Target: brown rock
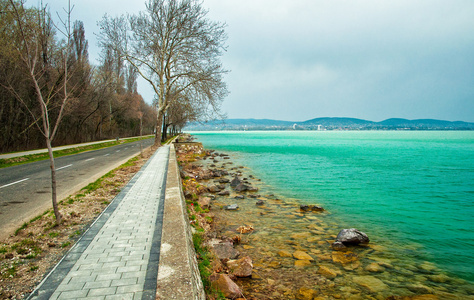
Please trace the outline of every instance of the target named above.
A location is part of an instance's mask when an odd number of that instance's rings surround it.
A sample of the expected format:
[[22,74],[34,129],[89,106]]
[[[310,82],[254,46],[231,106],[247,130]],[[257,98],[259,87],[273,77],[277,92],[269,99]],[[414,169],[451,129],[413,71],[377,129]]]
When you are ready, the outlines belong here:
[[310,237],[312,234],[309,232],[304,232],[302,233],[295,233],[291,235],[291,238],[294,239],[304,239]]
[[293,257],[299,260],[308,260],[310,261],[314,259],[310,256],[310,255],[305,252],[298,250],[293,253]]
[[211,186],[207,189],[209,189],[209,192],[214,193],[216,193],[220,191],[220,190],[216,185],[212,185],[214,186]]
[[353,276],[353,281],[361,286],[362,286],[366,288],[371,292],[373,293],[377,293],[382,291],[388,288],[388,286],[380,280],[372,276],[355,276],[354,278]]
[[281,257],[293,257],[293,255],[289,252],[284,250],[280,250],[279,252],[278,250],[278,255]]
[[303,287],[299,289],[297,294],[296,297],[299,300],[312,300],[316,297],[317,293],[317,291],[315,290]]
[[415,296],[408,298],[411,300],[438,300],[439,298],[438,296],[430,294],[424,294],[426,295],[421,295]]
[[350,263],[358,260],[358,258],[357,254],[350,252],[342,252],[334,251],[332,254],[332,259],[335,263],[348,264]]
[[237,260],[228,260],[227,265],[231,271],[231,273],[237,277],[248,277],[252,275],[253,266],[251,258],[247,256]]
[[211,198],[207,197],[199,197],[199,199],[198,203],[200,207],[204,209],[208,209],[210,208]]
[[377,263],[371,263],[364,269],[367,271],[374,273],[380,273],[385,271],[385,268],[381,266]]
[[337,275],[338,275],[336,271],[325,266],[320,266],[319,271],[318,269],[317,273],[327,278],[331,278],[330,279],[337,277]]
[[297,260],[294,262],[294,266],[297,268],[303,268],[307,266],[310,266],[311,265],[311,261],[309,260]]
[[238,285],[230,279],[227,275],[223,274],[214,274],[210,276],[211,285],[212,287],[222,292],[226,298],[235,299],[243,296],[242,292]]
[[447,275],[443,274],[440,274],[436,275],[428,276],[428,279],[433,282],[438,283],[444,283],[450,280],[450,279]]
[[417,294],[431,294],[433,290],[431,288],[421,284],[414,284],[412,285],[408,285],[407,288],[411,291]]

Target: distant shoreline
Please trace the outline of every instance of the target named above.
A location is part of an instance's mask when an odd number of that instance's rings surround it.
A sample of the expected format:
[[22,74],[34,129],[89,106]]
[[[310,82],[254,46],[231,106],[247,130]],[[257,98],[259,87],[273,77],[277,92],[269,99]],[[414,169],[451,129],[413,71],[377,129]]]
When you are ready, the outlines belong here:
[[236,131],[257,130],[265,131],[272,130],[279,130],[283,131],[287,130],[304,131],[331,131],[333,130],[346,131],[350,130],[355,131],[391,131],[393,130],[400,131],[469,131],[474,130],[474,123],[459,121],[450,121],[430,119],[421,119],[413,120],[394,118],[378,122],[371,121],[353,118],[317,118],[301,122],[283,121],[279,120],[261,119],[238,119],[216,120],[203,123],[196,122],[187,125],[183,130],[190,131],[219,131],[238,130]]

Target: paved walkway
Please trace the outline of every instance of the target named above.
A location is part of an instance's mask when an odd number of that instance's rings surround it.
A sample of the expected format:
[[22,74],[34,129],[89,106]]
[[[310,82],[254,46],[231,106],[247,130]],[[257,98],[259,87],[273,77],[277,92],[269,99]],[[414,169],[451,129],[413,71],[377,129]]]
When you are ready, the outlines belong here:
[[39,288],[32,293],[28,299],[155,299],[160,251],[163,212],[167,169],[170,146],[162,146],[149,160],[115,199],[98,219],[42,283]]

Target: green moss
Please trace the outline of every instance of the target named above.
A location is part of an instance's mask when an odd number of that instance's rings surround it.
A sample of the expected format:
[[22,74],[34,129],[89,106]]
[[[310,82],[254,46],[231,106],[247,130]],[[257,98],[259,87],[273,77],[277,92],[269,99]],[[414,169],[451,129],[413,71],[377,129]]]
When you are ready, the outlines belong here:
[[53,238],[59,236],[59,233],[57,232],[50,232],[49,235],[52,239]]
[[61,243],[61,248],[69,247],[68,246],[72,243],[68,241],[66,243],[65,241],[62,245]]
[[16,236],[17,235],[23,230],[27,228],[28,224],[29,223],[24,222],[26,223],[23,223],[23,225],[15,231],[14,235]]

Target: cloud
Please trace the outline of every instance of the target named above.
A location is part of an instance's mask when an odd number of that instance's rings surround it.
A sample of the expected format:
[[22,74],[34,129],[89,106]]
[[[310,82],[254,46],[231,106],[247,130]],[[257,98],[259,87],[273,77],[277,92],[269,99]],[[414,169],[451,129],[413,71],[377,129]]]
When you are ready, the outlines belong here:
[[[472,32],[474,25],[474,0],[399,0],[395,1],[373,0],[204,0],[203,5],[210,10],[208,15],[211,19],[227,23],[228,49],[223,58],[224,66],[232,72],[225,77],[231,92],[223,106],[230,117],[246,117],[302,120],[320,116],[347,116],[378,120],[389,117],[461,119],[467,121],[474,121],[474,58],[474,36]],[[96,24],[104,14],[117,15],[124,13],[135,13],[145,9],[145,1],[80,0],[76,2],[73,18],[83,20],[89,41],[91,62],[97,63],[98,53],[95,37],[99,30]],[[139,82],[139,88],[145,99],[151,100],[153,93],[145,82]],[[50,1],[53,12],[65,6],[63,0]]]

